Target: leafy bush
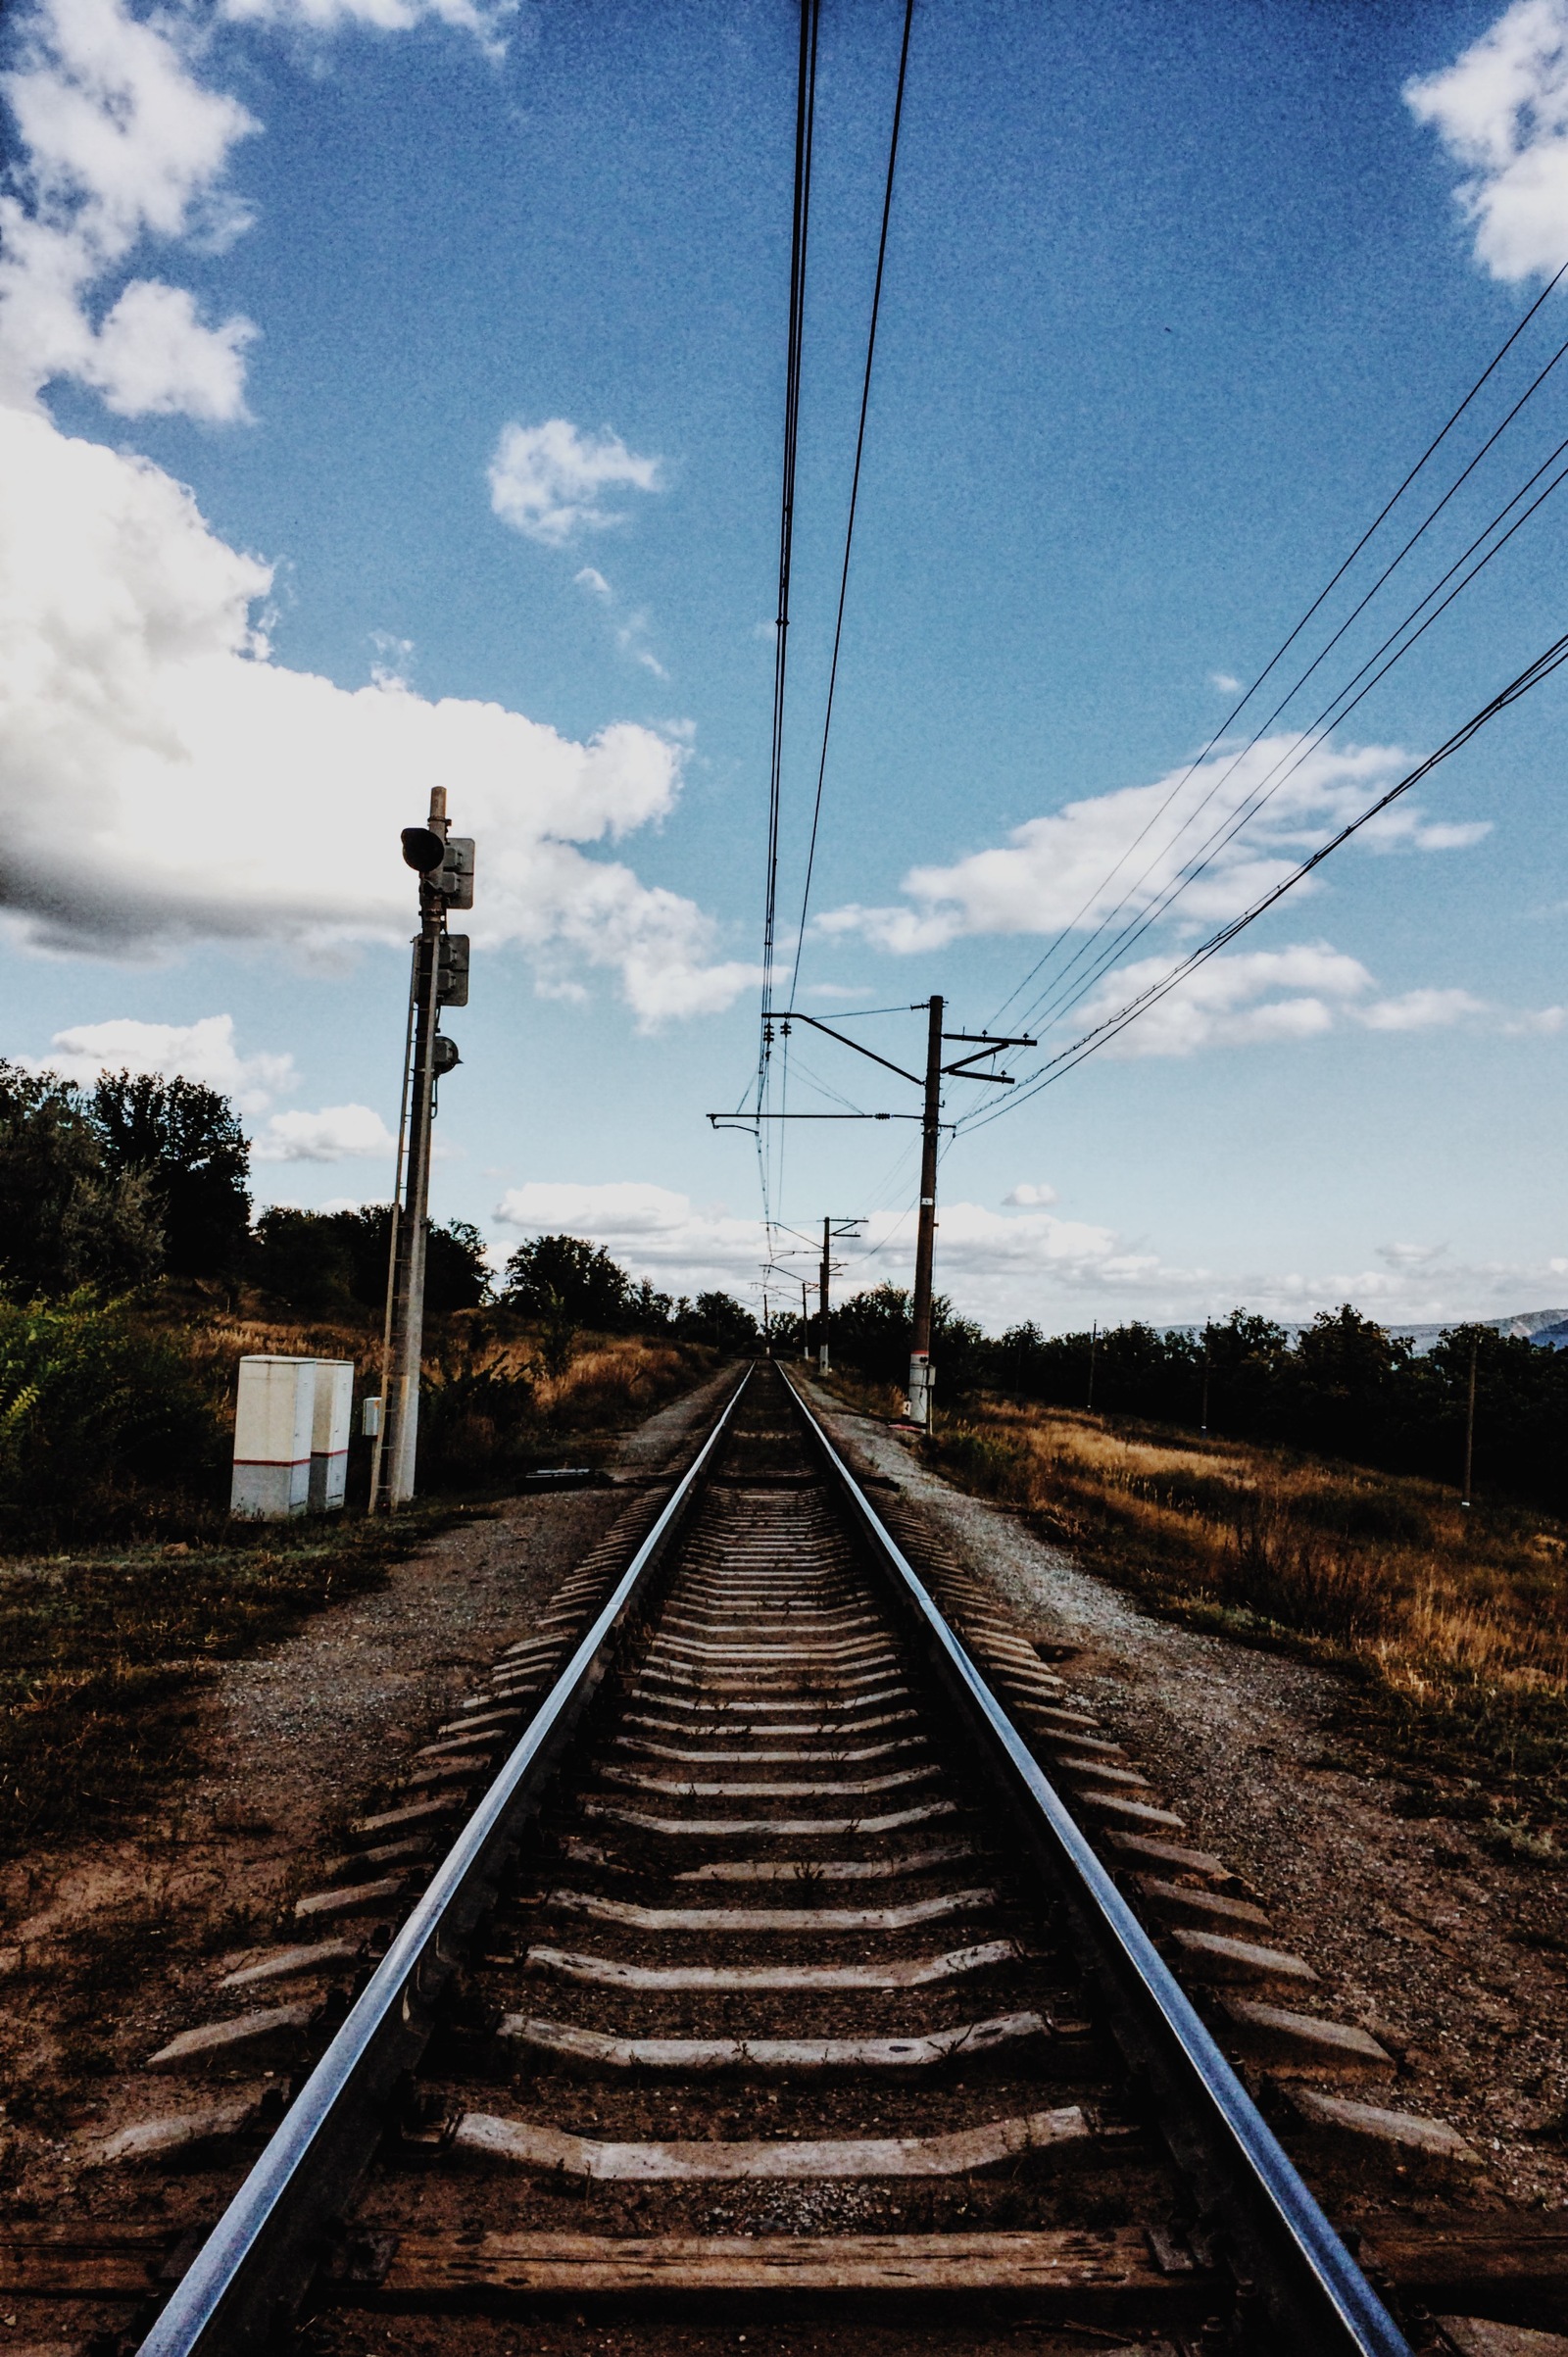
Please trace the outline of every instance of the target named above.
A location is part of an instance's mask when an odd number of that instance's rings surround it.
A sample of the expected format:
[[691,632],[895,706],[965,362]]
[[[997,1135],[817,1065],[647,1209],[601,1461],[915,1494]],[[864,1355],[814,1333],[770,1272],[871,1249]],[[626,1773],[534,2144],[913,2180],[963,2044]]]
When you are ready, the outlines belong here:
[[497,1362],[482,1364],[467,1355],[427,1372],[419,1405],[418,1477],[421,1486],[437,1490],[502,1483],[525,1470],[538,1453],[538,1425],[534,1383],[525,1370]]
[[84,1534],[128,1533],[210,1510],[223,1501],[229,1437],[221,1401],[202,1383],[177,1336],[147,1331],[122,1303],[104,1303],[84,1290],[55,1303],[20,1305],[0,1301],[0,1547]]

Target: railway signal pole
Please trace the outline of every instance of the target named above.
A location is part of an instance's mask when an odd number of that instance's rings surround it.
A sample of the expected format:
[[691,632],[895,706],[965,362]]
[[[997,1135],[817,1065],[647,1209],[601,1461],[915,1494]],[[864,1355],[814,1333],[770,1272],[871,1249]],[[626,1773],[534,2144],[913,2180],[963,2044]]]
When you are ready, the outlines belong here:
[[472,907],[474,859],[473,840],[450,836],[444,788],[432,788],[427,824],[402,829],[403,859],[418,876],[419,928],[413,953],[381,1368],[380,1415],[371,1465],[370,1511],[384,1513],[410,1501],[415,1494],[422,1340],[430,1163],[436,1082],[460,1062],[456,1043],[439,1032],[440,1010],[467,1003],[469,938],[447,932],[448,909]]

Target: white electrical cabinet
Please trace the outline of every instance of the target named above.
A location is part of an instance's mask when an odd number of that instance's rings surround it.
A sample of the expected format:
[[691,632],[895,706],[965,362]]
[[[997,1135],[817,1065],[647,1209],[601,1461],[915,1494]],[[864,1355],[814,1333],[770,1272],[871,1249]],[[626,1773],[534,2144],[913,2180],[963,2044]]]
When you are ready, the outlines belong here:
[[239,1360],[230,1514],[245,1519],[283,1519],[306,1512],[310,1505],[318,1362],[313,1359],[252,1354]]
[[312,1512],[341,1510],[344,1505],[353,1404],[354,1365],[353,1360],[317,1360],[309,1494],[309,1505]]

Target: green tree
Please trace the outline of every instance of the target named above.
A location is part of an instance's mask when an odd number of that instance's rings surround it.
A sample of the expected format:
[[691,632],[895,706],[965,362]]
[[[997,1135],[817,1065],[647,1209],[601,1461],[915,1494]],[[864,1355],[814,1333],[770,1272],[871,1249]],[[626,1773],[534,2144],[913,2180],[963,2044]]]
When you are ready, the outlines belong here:
[[[318,1213],[290,1206],[269,1206],[257,1220],[252,1249],[251,1275],[262,1291],[287,1306],[308,1316],[343,1315],[355,1307],[371,1305],[357,1298],[353,1239],[343,1216]],[[384,1290],[386,1253],[383,1245],[382,1277]]]
[[699,1294],[693,1301],[683,1304],[675,1320],[675,1330],[682,1339],[697,1342],[726,1352],[737,1353],[753,1350],[760,1340],[757,1321],[741,1302],[726,1292],[716,1290]]
[[[307,1314],[324,1315],[380,1309],[386,1300],[392,1209],[381,1203],[329,1214],[272,1205],[257,1221],[250,1268],[256,1284],[279,1301]],[[490,1282],[483,1237],[471,1223],[456,1220],[428,1228],[426,1245],[425,1307],[428,1314],[445,1315],[481,1305],[488,1297]]]
[[232,1105],[224,1096],[190,1079],[122,1072],[101,1075],[92,1096],[92,1113],[102,1141],[105,1166],[112,1179],[142,1174],[159,1208],[165,1232],[167,1264],[172,1274],[236,1279],[247,1256],[250,1224],[249,1147]]
[[0,1200],[6,1214],[0,1224],[0,1285],[16,1299],[51,1298],[90,1281],[111,1292],[126,1291],[156,1274],[163,1256],[163,1235],[158,1205],[142,1176],[106,1169],[103,1141],[79,1091],[52,1074],[33,1074],[0,1059]]
[[633,1296],[628,1275],[604,1249],[569,1235],[560,1234],[533,1237],[512,1252],[506,1265],[504,1299],[524,1316],[605,1331],[619,1330],[626,1322]]

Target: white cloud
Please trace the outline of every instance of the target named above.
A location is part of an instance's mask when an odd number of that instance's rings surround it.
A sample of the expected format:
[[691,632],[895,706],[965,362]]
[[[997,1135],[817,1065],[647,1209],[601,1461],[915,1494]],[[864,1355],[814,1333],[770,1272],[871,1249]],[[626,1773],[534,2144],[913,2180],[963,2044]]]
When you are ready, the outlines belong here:
[[[1171,1263],[1148,1246],[1098,1223],[1060,1219],[1045,1207],[1021,1207],[1010,1215],[959,1199],[938,1205],[937,1288],[994,1332],[1032,1317],[1049,1330],[1142,1317],[1163,1325],[1224,1315],[1237,1303],[1293,1323],[1348,1300],[1385,1321],[1410,1323],[1519,1311],[1563,1300],[1568,1261],[1456,1263],[1441,1246],[1380,1246],[1371,1267],[1312,1272],[1223,1270]],[[569,1232],[601,1244],[633,1272],[676,1293],[721,1286],[759,1303],[766,1236],[760,1219],[734,1217],[723,1205],[698,1206],[684,1194],[645,1181],[533,1183],[504,1195],[494,1216],[514,1233]],[[843,1247],[842,1297],[885,1281],[907,1287],[913,1274],[914,1223],[910,1210],[880,1209],[868,1219],[859,1239]],[[781,1275],[768,1286],[774,1301],[790,1306],[793,1280]],[[793,1264],[814,1282],[814,1248],[802,1247]]]
[[[1200,878],[1181,894],[1181,917],[1202,923],[1227,920],[1291,872],[1327,828],[1343,824],[1396,774],[1407,759],[1396,747],[1317,747],[1304,752],[1298,736],[1279,734],[1242,753],[1219,752],[1187,773],[1176,769],[1154,783],[1079,801],[1012,830],[1004,846],[982,850],[946,866],[913,867],[901,884],[910,906],[842,908],[817,920],[824,934],[858,933],[896,953],[929,952],[968,935],[1048,932],[1062,927],[1095,927],[1122,905],[1127,917],[1153,908],[1200,847],[1267,788],[1272,798],[1259,815],[1245,823]],[[1444,850],[1478,840],[1486,825],[1434,825],[1407,800],[1368,826],[1360,839],[1373,849]]]
[[97,325],[90,311],[93,292],[147,238],[220,241],[243,225],[244,215],[222,195],[221,183],[233,147],[260,127],[239,101],[200,81],[186,52],[195,32],[177,16],[139,21],[121,0],[41,0],[24,23],[21,62],[0,80],[17,128],[15,187],[0,197],[0,400],[29,407],[50,380],[70,376],[96,389],[117,415],[185,412],[214,420],[244,416],[242,350],[256,330],[237,316],[214,328],[201,321],[190,294],[157,281],[135,278]]
[[1003,1199],[1004,1205],[1025,1207],[1042,1207],[1051,1205],[1058,1200],[1056,1191],[1048,1185],[1025,1182],[1014,1186]]
[[489,55],[499,56],[505,50],[504,27],[518,15],[518,0],[221,0],[221,13],[232,22],[256,22],[330,35],[351,27],[401,33],[430,20],[473,35]]
[[536,1181],[508,1191],[496,1206],[495,1217],[502,1224],[526,1233],[566,1232],[603,1244],[640,1275],[688,1292],[721,1284],[730,1289],[754,1276],[765,1254],[765,1230],[760,1218],[733,1216],[721,1205],[699,1209],[687,1196],[650,1182],[628,1181],[583,1184]]
[[272,662],[248,614],[270,585],[270,568],[212,534],[187,492],[151,464],[60,434],[43,417],[0,409],[0,471],[11,488],[0,517],[0,810],[8,843],[0,896],[22,937],[35,946],[133,955],[205,938],[284,943],[318,954],[359,941],[405,941],[413,908],[397,829],[423,814],[432,783],[452,784],[455,821],[480,839],[481,880],[469,930],[480,948],[515,943],[529,953],[546,987],[565,986],[583,964],[613,970],[642,1023],[724,1007],[757,978],[753,966],[714,959],[715,927],[692,902],[580,847],[613,841],[670,812],[679,792],[683,748],[647,728],[615,723],[583,745],[492,703],[419,698],[392,678],[353,692]]
[[610,429],[595,437],[559,417],[532,427],[510,421],[503,429],[488,471],[493,513],[515,529],[547,546],[563,547],[579,528],[603,528],[625,519],[601,504],[603,493],[623,487],[650,493],[661,488],[659,459],[638,457]]
[[315,1113],[300,1109],[273,1114],[254,1145],[255,1159],[265,1162],[329,1162],[351,1157],[394,1155],[397,1144],[379,1114],[368,1106],[354,1103],[323,1107]]
[[[1466,1024],[1504,1034],[1557,1030],[1566,1018],[1560,1007],[1516,1014],[1458,988],[1420,987],[1395,997],[1371,999],[1375,978],[1360,961],[1322,943],[1270,951],[1227,953],[1212,957],[1106,1044],[1105,1053],[1121,1057],[1185,1056],[1207,1048],[1292,1042],[1351,1025],[1382,1032],[1416,1032]],[[1074,1032],[1087,1034],[1170,972],[1171,959],[1154,956],[1112,971],[1069,1018]]]
[[1447,1251],[1446,1244],[1427,1245],[1395,1242],[1376,1248],[1378,1257],[1397,1271],[1431,1268]]
[[1467,1017],[1485,1015],[1490,1011],[1486,1004],[1460,988],[1417,988],[1395,998],[1380,1001],[1359,1010],[1358,1019],[1372,1030],[1410,1031],[1449,1027]]
[[184,1026],[122,1018],[69,1027],[54,1034],[48,1056],[24,1059],[36,1068],[47,1068],[89,1088],[104,1070],[182,1076],[228,1095],[241,1112],[252,1115],[264,1110],[274,1095],[295,1085],[292,1056],[283,1053],[241,1056],[235,1042],[233,1017],[222,1013]]
[[1241,679],[1225,671],[1214,671],[1209,674],[1209,684],[1218,691],[1228,695],[1239,692],[1243,684]]
[[[111,412],[125,417],[179,413],[219,423],[246,418],[244,351],[258,330],[238,315],[214,324],[202,319],[190,291],[140,274],[104,306],[104,294],[147,242],[192,241],[211,253],[244,231],[251,216],[224,184],[233,150],[261,127],[236,96],[211,87],[200,71],[209,31],[202,12],[188,7],[135,13],[127,0],[38,0],[20,18],[20,55],[0,85],[14,123],[11,185],[0,196],[0,403],[32,408],[50,382],[70,378],[98,392]],[[218,12],[230,20],[333,32],[354,24],[398,32],[428,19],[470,32],[494,56],[517,0],[220,0]]]
[[605,601],[611,600],[613,594],[610,582],[596,567],[585,565],[573,576],[575,584],[581,586],[595,596]]
[[1555,273],[1568,252],[1568,0],[1517,0],[1449,69],[1407,84],[1403,96],[1418,121],[1433,125],[1467,176],[1457,188],[1457,202],[1475,231],[1475,257],[1497,280],[1514,281],[1537,272]]
[[662,680],[668,677],[667,670],[645,643],[650,619],[645,612],[638,612],[617,627],[615,634],[618,649]]

